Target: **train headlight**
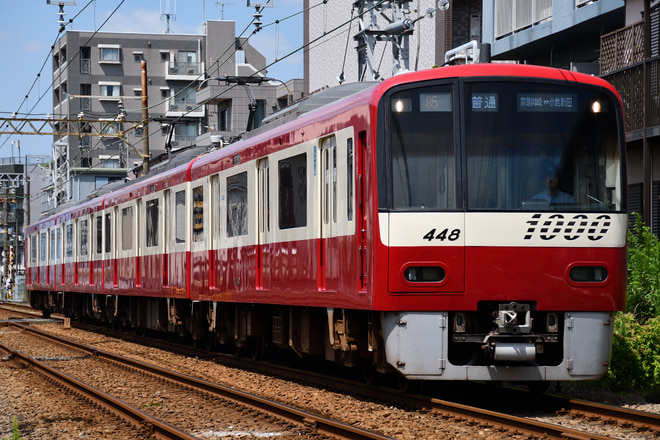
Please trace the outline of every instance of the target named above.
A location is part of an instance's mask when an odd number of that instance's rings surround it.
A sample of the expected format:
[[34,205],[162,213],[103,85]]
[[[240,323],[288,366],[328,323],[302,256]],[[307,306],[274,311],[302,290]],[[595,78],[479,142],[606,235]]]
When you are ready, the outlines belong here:
[[581,283],[601,283],[607,280],[608,276],[608,272],[606,268],[602,266],[575,266],[570,269],[569,276],[571,281]]
[[412,266],[405,269],[404,274],[406,281],[419,283],[440,282],[444,280],[446,274],[444,268],[437,266]]

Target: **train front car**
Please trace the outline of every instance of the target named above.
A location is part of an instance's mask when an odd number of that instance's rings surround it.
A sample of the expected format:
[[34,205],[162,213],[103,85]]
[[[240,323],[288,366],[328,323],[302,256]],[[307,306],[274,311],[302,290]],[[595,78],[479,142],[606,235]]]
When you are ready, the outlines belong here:
[[382,331],[388,363],[409,379],[542,381],[549,380],[581,380],[599,378],[607,371],[612,339],[614,312],[625,307],[627,221],[623,127],[620,100],[611,86],[596,78],[553,69],[525,66],[476,65],[440,69],[447,78],[425,76],[414,82],[396,78],[378,100],[377,167],[378,232],[375,238],[374,271],[388,274],[374,279],[374,309],[382,311]]

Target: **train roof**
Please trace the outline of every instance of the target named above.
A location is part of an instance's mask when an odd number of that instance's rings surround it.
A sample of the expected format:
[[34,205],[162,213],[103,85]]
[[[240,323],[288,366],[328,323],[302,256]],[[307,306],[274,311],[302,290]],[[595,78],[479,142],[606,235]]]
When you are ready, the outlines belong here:
[[379,82],[360,82],[356,83],[349,83],[325,89],[319,92],[309,96],[279,111],[264,119],[262,126],[245,134],[244,138],[250,138],[273,128],[298,118],[304,114],[308,113],[372,87],[376,86]]

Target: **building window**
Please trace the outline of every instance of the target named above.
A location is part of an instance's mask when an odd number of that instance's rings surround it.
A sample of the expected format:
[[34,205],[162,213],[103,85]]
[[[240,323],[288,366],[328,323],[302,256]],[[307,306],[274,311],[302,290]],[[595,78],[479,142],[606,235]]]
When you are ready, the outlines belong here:
[[118,157],[116,156],[103,155],[99,155],[99,159],[101,162],[101,166],[104,168],[120,168],[120,161]]
[[120,91],[121,83],[115,82],[99,82],[101,99],[119,100],[121,95]]
[[198,133],[197,129],[198,125],[194,123],[188,124],[175,124],[174,133],[174,140],[173,145],[179,147],[183,147],[195,144]]
[[80,84],[80,95],[84,95],[80,99],[80,106],[82,111],[91,111],[91,98],[87,96],[91,96],[91,84]]
[[99,45],[99,63],[120,63],[120,46],[116,45]]
[[531,0],[527,1],[511,0],[495,0],[494,11],[494,21],[495,39],[499,38],[548,20],[552,18],[553,0]]
[[218,130],[221,131],[229,131],[230,129],[229,118],[229,110],[228,108],[224,108],[218,111]]
[[133,52],[134,62],[139,63],[141,63],[142,60],[144,60],[144,56],[143,52]]
[[96,177],[95,180],[95,189],[98,189],[110,182],[108,177]]
[[86,46],[80,47],[81,70],[81,74],[89,74],[91,71],[91,48]]

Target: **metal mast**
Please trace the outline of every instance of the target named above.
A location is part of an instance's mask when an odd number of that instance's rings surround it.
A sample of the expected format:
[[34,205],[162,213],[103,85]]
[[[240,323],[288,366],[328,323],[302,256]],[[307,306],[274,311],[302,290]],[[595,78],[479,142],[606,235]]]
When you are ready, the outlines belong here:
[[[358,77],[360,81],[375,81],[381,77],[374,59],[374,49],[377,41],[391,42],[393,62],[391,69],[392,76],[409,70],[409,36],[413,31],[413,21],[410,17],[409,5],[411,0],[356,0],[353,5],[358,11],[358,31],[354,37],[357,42],[358,60]],[[378,22],[379,16],[386,23],[384,27],[380,26]]]

